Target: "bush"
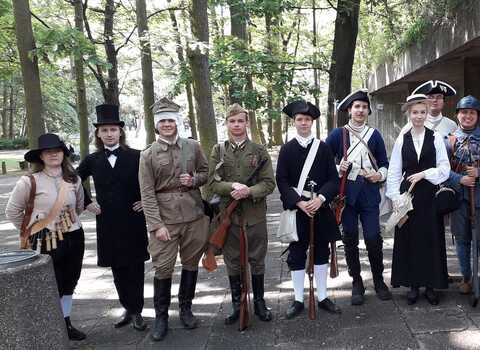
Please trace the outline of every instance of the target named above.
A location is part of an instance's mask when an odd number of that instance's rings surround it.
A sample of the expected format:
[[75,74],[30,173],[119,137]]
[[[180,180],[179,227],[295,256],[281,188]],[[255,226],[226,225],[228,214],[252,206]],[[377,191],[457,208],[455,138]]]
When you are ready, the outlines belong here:
[[23,138],[9,139],[0,138],[0,150],[9,150],[24,149],[28,148],[28,140],[27,138]]

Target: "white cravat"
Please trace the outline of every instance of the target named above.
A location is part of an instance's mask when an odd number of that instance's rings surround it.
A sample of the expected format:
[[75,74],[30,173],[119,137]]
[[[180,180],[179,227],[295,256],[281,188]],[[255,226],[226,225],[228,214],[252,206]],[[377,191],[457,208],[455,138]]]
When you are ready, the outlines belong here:
[[[110,163],[112,168],[114,168],[117,158],[118,157],[112,154],[108,157],[109,164]],[[119,148],[120,147],[118,143],[117,145],[116,145],[112,147],[105,146],[105,149],[107,149],[111,151],[113,151]]]
[[310,143],[314,138],[314,137],[311,133],[309,136],[305,137],[303,137],[297,134],[295,137],[298,142],[302,148],[307,148]]

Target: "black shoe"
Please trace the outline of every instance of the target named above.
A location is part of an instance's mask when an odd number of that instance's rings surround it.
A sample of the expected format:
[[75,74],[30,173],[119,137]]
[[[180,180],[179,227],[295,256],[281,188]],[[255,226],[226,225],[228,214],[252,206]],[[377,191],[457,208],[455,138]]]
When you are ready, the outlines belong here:
[[165,279],[160,279],[154,278],[154,294],[155,320],[150,335],[153,341],[160,341],[164,339],[167,334],[168,330],[168,310],[170,305],[171,295],[171,278]]
[[192,301],[194,297],[198,273],[198,271],[189,271],[183,269],[181,275],[181,280],[180,284],[178,297],[179,301],[180,315],[180,320],[183,325],[185,329],[192,329],[197,328],[198,324],[198,320],[193,314],[191,310],[192,305]]
[[318,303],[318,308],[321,309],[322,309],[332,314],[341,314],[342,312],[340,308],[333,302],[328,298],[326,298],[319,302]]
[[419,289],[416,287],[411,287],[410,291],[407,294],[407,301],[408,305],[412,305],[416,303],[418,299],[419,295]]
[[258,275],[252,275],[252,287],[254,298],[254,312],[258,317],[261,321],[268,322],[272,320],[273,318],[272,314],[269,308],[267,308],[264,298],[264,277],[263,273]]
[[428,302],[432,305],[438,305],[439,303],[438,295],[436,293],[432,288],[427,287],[424,294]]
[[231,291],[232,305],[232,313],[226,317],[224,321],[226,325],[231,325],[235,323],[239,319],[240,315],[240,308],[241,288],[241,284],[240,275],[235,275],[233,276],[229,276],[230,287]]
[[383,301],[391,300],[392,299],[392,295],[386,284],[384,283],[383,279],[381,280],[374,281],[374,286],[376,294],[379,299]]
[[66,317],[65,320],[67,330],[68,338],[73,341],[80,341],[85,339],[86,338],[86,334],[73,327],[71,324],[70,317]]
[[363,304],[364,303],[364,299],[365,289],[363,283],[363,281],[361,277],[354,279],[352,283],[352,288],[351,305],[353,305],[358,306]]
[[127,311],[125,311],[118,322],[114,324],[114,328],[120,328],[125,326],[131,323],[132,319],[132,315]]
[[147,326],[141,314],[134,314],[133,316],[132,314],[133,326],[133,327],[135,330],[142,331],[146,330]]
[[299,302],[295,300],[287,310],[286,313],[286,318],[288,319],[292,319],[299,315],[304,309],[304,303]]

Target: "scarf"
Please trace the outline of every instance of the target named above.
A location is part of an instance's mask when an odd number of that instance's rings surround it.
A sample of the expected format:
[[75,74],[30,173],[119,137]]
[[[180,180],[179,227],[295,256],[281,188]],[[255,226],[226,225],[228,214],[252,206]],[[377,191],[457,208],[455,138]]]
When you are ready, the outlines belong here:
[[309,136],[305,137],[303,137],[297,134],[295,137],[295,138],[302,148],[307,148],[310,143],[314,138],[314,137],[311,133]]
[[359,126],[354,125],[352,121],[351,120],[348,122],[348,126],[354,131],[358,133],[361,133],[364,129],[366,125],[366,122]]

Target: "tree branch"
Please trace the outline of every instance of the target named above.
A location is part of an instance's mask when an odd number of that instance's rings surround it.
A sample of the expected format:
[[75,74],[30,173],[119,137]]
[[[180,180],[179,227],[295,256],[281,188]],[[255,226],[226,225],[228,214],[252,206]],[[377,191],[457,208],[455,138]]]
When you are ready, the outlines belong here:
[[31,11],[30,12],[31,16],[38,20],[42,25],[49,29],[51,28],[50,26]]

